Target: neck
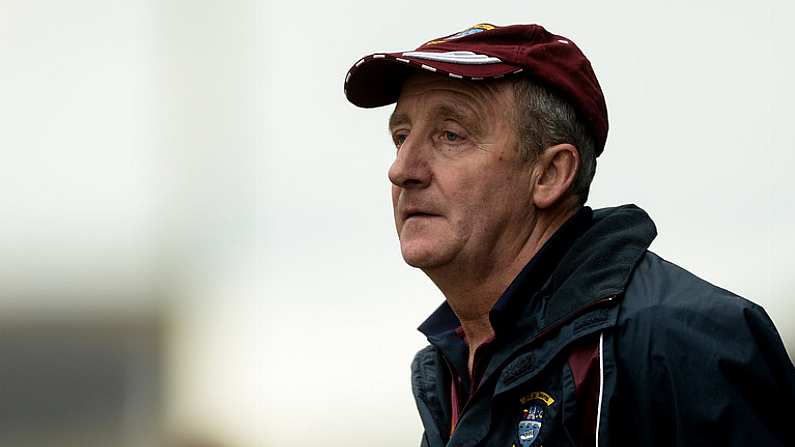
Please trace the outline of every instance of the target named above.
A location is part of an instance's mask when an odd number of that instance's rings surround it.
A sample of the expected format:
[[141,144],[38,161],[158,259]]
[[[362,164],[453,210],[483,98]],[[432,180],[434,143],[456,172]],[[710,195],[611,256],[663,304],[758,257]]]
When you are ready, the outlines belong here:
[[563,210],[555,212],[539,212],[529,226],[529,233],[512,245],[507,243],[490,252],[489,260],[477,259],[466,262],[458,262],[425,271],[442,292],[451,308],[459,319],[469,345],[470,357],[470,368],[476,348],[494,336],[494,331],[490,323],[489,314],[493,306],[514,279],[524,267],[538,252],[544,244],[576,210]]

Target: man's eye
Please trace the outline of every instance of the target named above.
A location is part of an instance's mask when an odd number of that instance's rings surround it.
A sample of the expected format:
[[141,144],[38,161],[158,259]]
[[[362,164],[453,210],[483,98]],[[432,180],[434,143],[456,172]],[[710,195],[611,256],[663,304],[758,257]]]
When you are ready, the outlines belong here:
[[443,139],[447,142],[455,142],[460,141],[461,137],[457,134],[455,132],[449,131],[444,131],[443,134]]
[[401,134],[395,134],[393,137],[393,141],[395,145],[395,146],[399,148],[405,141],[407,137],[407,134],[403,133]]

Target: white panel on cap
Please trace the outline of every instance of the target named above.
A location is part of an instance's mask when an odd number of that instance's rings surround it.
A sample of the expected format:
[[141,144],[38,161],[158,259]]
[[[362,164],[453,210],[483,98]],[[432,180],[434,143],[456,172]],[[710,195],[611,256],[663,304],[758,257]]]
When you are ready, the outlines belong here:
[[460,64],[486,64],[501,63],[502,61],[498,58],[474,53],[469,51],[437,52],[429,52],[416,51],[412,52],[407,52],[402,54],[403,56],[436,61]]

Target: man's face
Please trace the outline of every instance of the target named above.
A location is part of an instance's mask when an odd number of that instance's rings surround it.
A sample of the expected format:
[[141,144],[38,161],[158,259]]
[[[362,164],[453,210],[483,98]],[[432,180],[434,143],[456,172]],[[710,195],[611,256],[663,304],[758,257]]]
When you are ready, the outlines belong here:
[[531,169],[520,157],[514,115],[514,92],[508,83],[479,83],[423,73],[411,76],[405,83],[390,122],[390,132],[397,148],[396,158],[389,171],[395,220],[404,259],[409,264],[427,271],[446,266],[491,269],[501,253],[509,253],[513,247],[518,249],[528,236],[533,209],[531,198]]

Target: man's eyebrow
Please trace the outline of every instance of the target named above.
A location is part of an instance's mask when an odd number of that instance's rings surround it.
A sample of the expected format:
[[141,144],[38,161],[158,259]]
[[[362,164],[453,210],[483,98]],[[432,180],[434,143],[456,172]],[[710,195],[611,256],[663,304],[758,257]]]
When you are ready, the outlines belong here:
[[[478,117],[474,112],[470,113],[459,107],[453,106],[446,104],[443,104],[433,107],[428,114],[429,120],[441,120],[450,119],[458,122],[476,132],[481,130]],[[411,122],[408,115],[395,111],[390,116],[388,125],[390,131],[396,127]]]
[[468,123],[474,121],[470,114],[458,107],[443,104],[433,108],[430,113],[430,117],[441,119],[450,119],[464,123]]
[[390,116],[388,123],[388,130],[392,131],[391,130],[398,126],[402,124],[409,123],[410,121],[407,115],[402,113],[398,113],[397,111],[393,111],[393,112]]
[[429,114],[431,119],[442,120],[450,119],[459,123],[471,132],[476,135],[480,134],[482,131],[481,118],[475,109],[463,108],[463,107],[446,104],[442,104],[433,108]]

